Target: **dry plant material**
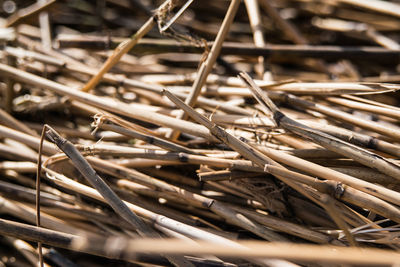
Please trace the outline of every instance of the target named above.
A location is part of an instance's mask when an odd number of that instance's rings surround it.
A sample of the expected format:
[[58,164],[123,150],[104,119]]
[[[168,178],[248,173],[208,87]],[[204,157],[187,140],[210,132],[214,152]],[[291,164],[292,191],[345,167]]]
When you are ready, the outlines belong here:
[[14,13],[12,16],[7,19],[7,22],[6,27],[11,27],[22,22],[23,20],[28,18],[28,17],[37,15],[38,13],[42,12],[47,9],[57,1],[54,0],[51,0],[47,1],[38,1],[30,6],[23,9],[18,10],[18,12]]
[[[59,147],[71,160],[74,165],[80,172],[90,183],[104,198],[113,209],[119,215],[135,227],[138,233],[143,236],[152,237],[159,237],[158,234],[147,225],[133,212],[125,204],[103,180],[95,171],[79,152],[69,141],[62,137],[54,130],[46,125],[47,128],[45,132],[48,139]],[[177,266],[191,266],[193,265],[182,258],[167,256],[171,263]]]
[[96,1],[13,1],[3,1],[0,12],[7,28],[0,29],[0,234],[0,260],[16,258],[15,266],[124,266],[128,265],[153,266],[324,266],[328,264],[351,265],[392,265],[399,262],[400,186],[400,114],[398,62],[400,31],[398,16],[400,5],[394,1],[371,0],[293,1],[274,0],[218,1],[207,0],[129,1],[102,0]]
[[[189,106],[194,106],[197,101],[198,96],[200,95],[201,89],[205,83],[208,75],[211,71],[220,53],[221,48],[227,34],[228,34],[229,28],[232,23],[235,16],[241,0],[232,0],[228,9],[225,17],[221,25],[215,40],[209,52],[206,56],[206,58],[201,64],[198,71],[196,78],[193,83],[191,90],[188,96],[185,101]],[[179,132],[171,132],[171,138],[174,139],[178,138]],[[179,116],[180,119],[187,119],[188,115],[182,112]]]

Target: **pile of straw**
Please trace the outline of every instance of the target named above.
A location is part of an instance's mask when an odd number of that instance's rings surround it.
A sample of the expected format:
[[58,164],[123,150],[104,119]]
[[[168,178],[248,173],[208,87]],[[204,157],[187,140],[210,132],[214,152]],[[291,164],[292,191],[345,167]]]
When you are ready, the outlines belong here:
[[191,266],[283,266],[390,265],[400,262],[398,238],[400,227],[400,112],[398,95],[400,42],[400,4],[395,1],[315,0],[149,1],[129,0],[68,1],[3,1],[2,7],[0,82],[0,260],[3,266]]

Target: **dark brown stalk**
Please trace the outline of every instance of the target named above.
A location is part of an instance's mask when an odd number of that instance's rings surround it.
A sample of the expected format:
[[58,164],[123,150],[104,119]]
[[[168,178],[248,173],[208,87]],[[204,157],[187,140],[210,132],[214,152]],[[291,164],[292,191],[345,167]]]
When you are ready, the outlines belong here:
[[[322,45],[292,45],[278,44],[280,45],[269,44],[263,47],[257,47],[252,43],[245,43],[225,42],[221,49],[221,55],[239,55],[272,57],[274,59],[292,57],[305,58],[339,59],[337,58],[348,59],[363,59],[368,58],[377,60],[380,62],[395,62],[397,56],[400,51],[373,46],[344,46]],[[145,52],[158,53],[174,52],[187,53],[200,53],[204,52],[204,47],[197,47],[191,44],[176,43],[176,41],[164,40],[155,40],[143,39],[132,50],[133,53],[141,53]],[[68,38],[59,38],[58,42],[62,48],[74,47],[92,49],[106,49],[110,43],[102,37],[95,41],[86,39],[79,36],[75,40],[68,36]],[[119,41],[111,43],[111,47],[118,45]],[[211,41],[207,46],[213,46]]]

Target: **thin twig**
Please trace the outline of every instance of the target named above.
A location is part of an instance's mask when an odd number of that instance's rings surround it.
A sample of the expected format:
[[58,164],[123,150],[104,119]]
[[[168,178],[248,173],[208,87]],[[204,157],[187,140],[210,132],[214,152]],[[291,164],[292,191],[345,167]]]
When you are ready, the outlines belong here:
[[[201,89],[205,83],[208,75],[211,71],[220,52],[223,42],[225,38],[228,33],[230,25],[231,25],[236,14],[238,8],[241,1],[239,0],[232,0],[215,40],[206,60],[202,63],[199,69],[191,90],[188,96],[184,102],[190,106],[194,106],[200,93]],[[180,132],[176,131],[170,135],[172,139],[176,139]],[[187,114],[181,113],[178,119],[187,119]]]
[[[48,127],[47,125],[44,125],[42,131],[40,138],[40,141],[38,151],[37,167],[36,180],[36,223],[37,227],[40,227],[40,191],[41,193],[40,184],[41,170],[42,160],[42,156],[43,142],[45,138],[45,134]],[[40,266],[43,267],[43,257],[42,244],[38,243],[39,254],[39,258]]]
[[138,31],[133,37],[125,42],[120,43],[116,49],[115,49],[113,54],[109,57],[95,76],[91,78],[91,79],[81,90],[84,92],[88,92],[98,84],[102,78],[104,74],[108,72],[121,58],[125,54],[134,47],[137,42],[141,38],[146,34],[153,28],[156,23],[154,17],[149,18],[143,26]]
[[[265,47],[264,33],[262,29],[262,19],[260,13],[258,0],[245,0],[244,2],[246,7],[251,28],[252,28],[253,36],[254,43],[256,47]],[[264,77],[265,67],[265,59],[263,56],[259,56],[261,57],[258,57],[258,68],[256,68],[256,71],[261,79]]]
[[[153,16],[148,19],[138,31],[128,40],[119,44],[112,54],[103,65],[96,75],[80,90],[87,92],[97,85],[100,81],[106,72],[107,73],[121,58],[121,57],[134,47],[142,37],[148,33],[156,24],[156,16]],[[167,0],[157,9],[160,11],[165,8],[173,2],[171,0]]]

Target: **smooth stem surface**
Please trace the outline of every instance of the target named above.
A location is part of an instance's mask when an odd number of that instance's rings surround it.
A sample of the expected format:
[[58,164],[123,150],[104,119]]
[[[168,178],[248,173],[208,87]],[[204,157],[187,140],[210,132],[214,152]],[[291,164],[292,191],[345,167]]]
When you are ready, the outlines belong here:
[[[223,42],[227,34],[235,16],[241,0],[232,0],[222,24],[211,49],[207,57],[206,61],[202,63],[199,70],[190,92],[185,101],[186,104],[190,106],[194,106],[201,91],[201,89],[205,83],[208,75],[211,71],[221,50]],[[178,118],[186,120],[189,116],[184,112],[179,115]],[[178,131],[174,131],[171,135],[172,139],[176,139],[180,133]]]
[[192,89],[189,95],[185,101],[189,106],[193,106],[196,102],[197,98],[200,93],[200,91],[206,80],[208,75],[211,71],[219,54],[224,40],[229,30],[230,25],[231,25],[236,14],[238,8],[241,1],[239,0],[232,0],[230,5],[216,38],[205,62],[201,66],[195,81],[192,86]]

